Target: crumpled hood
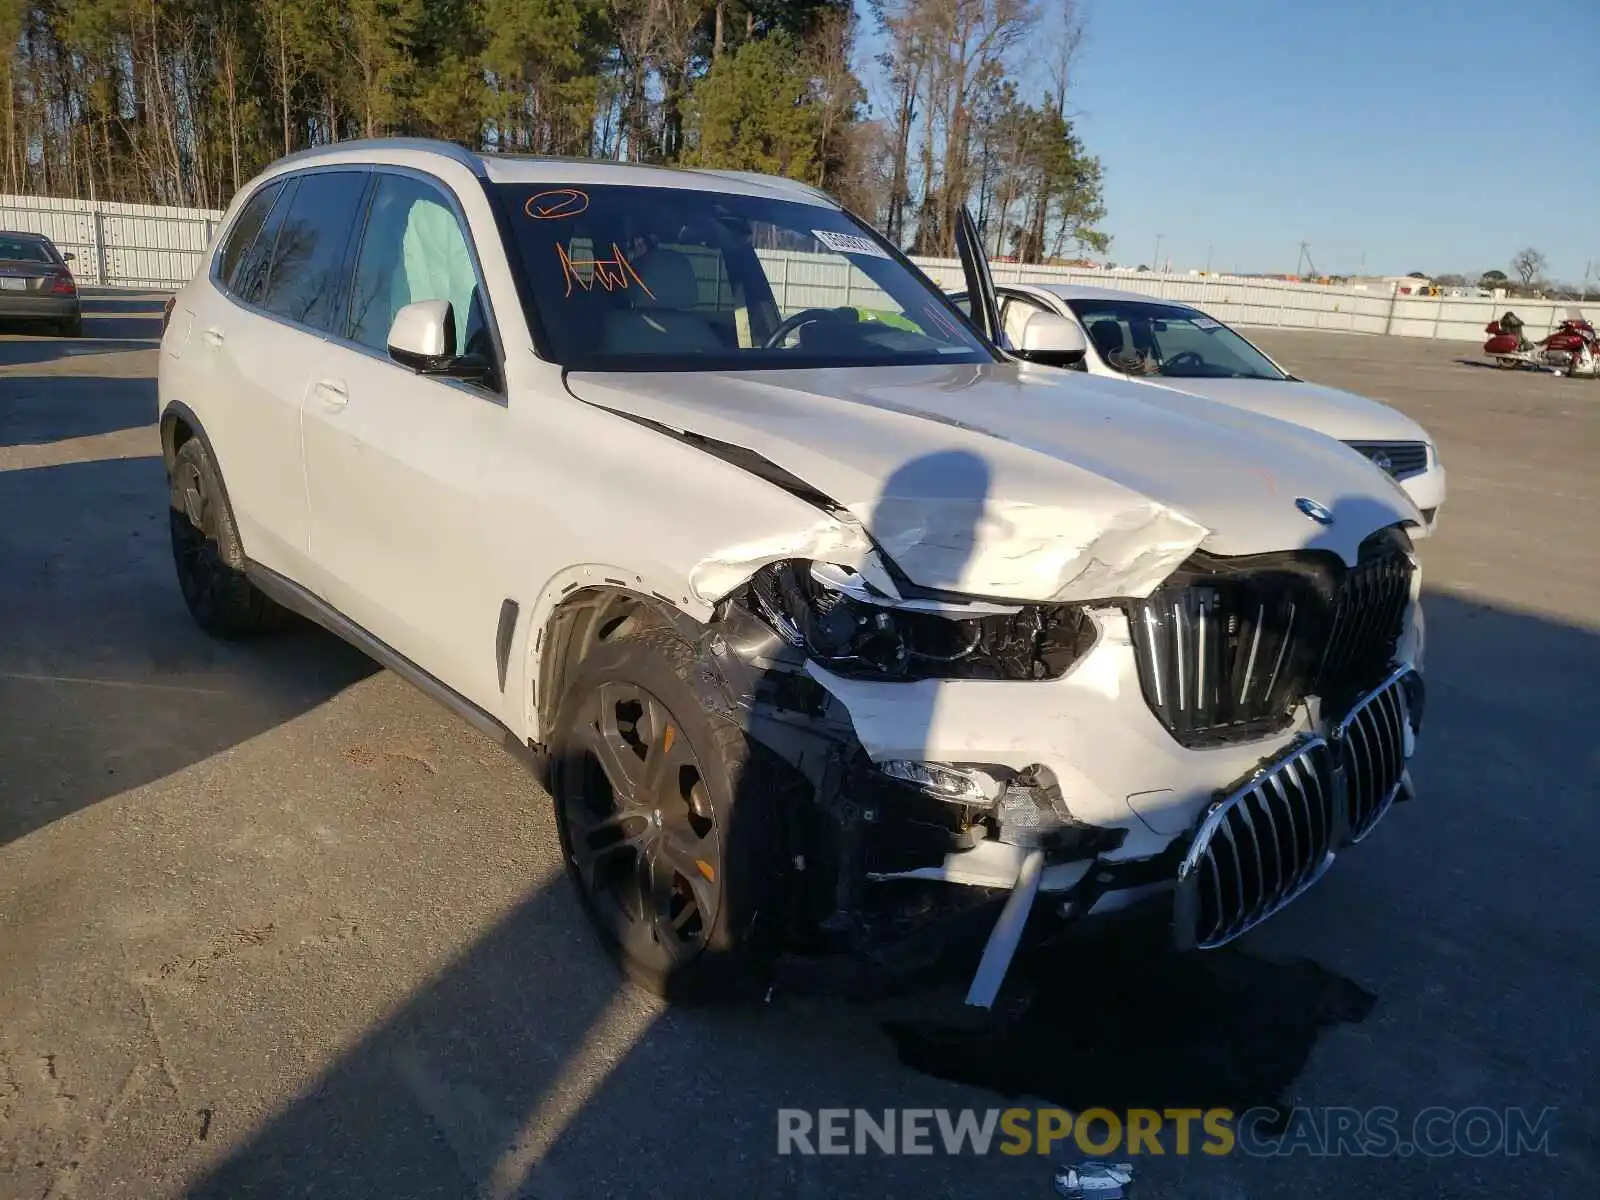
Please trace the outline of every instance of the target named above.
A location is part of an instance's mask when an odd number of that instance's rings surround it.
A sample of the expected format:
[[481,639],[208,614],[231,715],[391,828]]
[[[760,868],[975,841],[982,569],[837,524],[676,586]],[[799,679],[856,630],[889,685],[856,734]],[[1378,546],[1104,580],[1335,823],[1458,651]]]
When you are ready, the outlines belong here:
[[[849,511],[908,578],[921,586],[1005,599],[1066,601],[1145,595],[1198,547],[1221,556],[1322,547],[1353,563],[1359,543],[1378,527],[1422,518],[1401,490],[1357,453],[1315,432],[1180,392],[1028,366],[1000,363],[725,373],[674,372],[570,373],[567,386],[580,400],[759,454]],[[753,546],[730,548],[722,562],[747,570],[779,555]],[[1295,506],[1304,496],[1332,510],[1333,524],[1319,525]]]
[[1431,441],[1423,427],[1404,414],[1380,402],[1347,391],[1308,382],[1268,380],[1161,378],[1149,382],[1305,426],[1342,441]]

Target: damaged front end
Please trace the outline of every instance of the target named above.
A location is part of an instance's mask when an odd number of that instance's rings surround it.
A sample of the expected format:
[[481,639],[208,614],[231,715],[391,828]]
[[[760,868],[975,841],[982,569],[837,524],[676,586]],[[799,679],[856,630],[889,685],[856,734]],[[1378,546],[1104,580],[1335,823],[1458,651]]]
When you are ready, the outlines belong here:
[[785,816],[795,880],[785,939],[799,964],[845,961],[844,976],[908,977],[946,963],[953,949],[983,949],[967,1001],[990,1007],[1032,916],[1062,927],[1120,909],[1155,910],[1180,946],[1219,946],[1278,910],[1316,881],[1341,846],[1360,839],[1410,786],[1405,767],[1420,719],[1415,564],[1398,530],[1371,539],[1355,567],[1316,553],[1227,561],[1197,556],[1146,598],[1069,603],[1005,603],[913,588],[896,595],[854,568],[805,558],[769,562],[720,601],[702,636],[703,696],[803,777],[813,803]]
[[1093,649],[1100,629],[1085,607],[1074,605],[1016,605],[887,596],[849,568],[804,559],[767,564],[722,603],[704,636],[706,702],[736,715],[748,733],[804,776],[815,801],[811,812],[792,815],[798,890],[788,940],[802,954],[844,952],[900,975],[934,964],[963,929],[984,936],[1029,855],[1047,855],[1056,863],[1084,862],[1124,841],[1126,830],[1087,825],[1072,815],[1048,770],[999,762],[938,762],[916,755],[875,759],[857,733],[855,714],[828,686],[833,679],[889,689],[902,728],[930,721],[941,683],[960,680],[1012,684],[1061,679]]

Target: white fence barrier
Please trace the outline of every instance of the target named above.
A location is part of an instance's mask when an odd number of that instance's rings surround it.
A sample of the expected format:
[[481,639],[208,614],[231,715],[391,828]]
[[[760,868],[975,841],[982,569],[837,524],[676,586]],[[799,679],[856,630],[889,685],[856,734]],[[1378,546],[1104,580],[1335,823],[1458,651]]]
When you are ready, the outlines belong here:
[[168,288],[184,284],[198,268],[223,213],[217,211],[28,196],[0,195],[0,229],[41,233],[51,238],[60,250],[74,254],[73,271],[80,281],[93,285]]
[[[1068,283],[1121,289],[1190,303],[1231,324],[1474,341],[1481,341],[1485,324],[1513,306],[1534,338],[1554,329],[1574,309],[1600,322],[1600,303],[1417,297],[1363,290],[1232,276],[1196,276],[996,263],[996,282]],[[219,211],[0,194],[0,228],[42,233],[75,257],[74,272],[85,284],[169,288],[185,283],[198,268],[221,220]],[[786,310],[814,305],[847,305],[893,308],[893,304],[859,273],[809,255],[763,250]],[[964,287],[957,260],[918,258],[916,263],[942,286],[954,290]]]
[[[1485,325],[1511,307],[1525,323],[1527,336],[1540,337],[1556,328],[1573,310],[1600,322],[1600,302],[1545,301],[1408,296],[1368,290],[1234,276],[1196,276],[1120,270],[1115,271],[998,263],[993,268],[997,283],[1065,283],[1129,291],[1195,305],[1226,323],[1244,326],[1292,328],[1482,342]],[[958,260],[918,259],[918,264],[943,286],[956,290],[964,286]]]

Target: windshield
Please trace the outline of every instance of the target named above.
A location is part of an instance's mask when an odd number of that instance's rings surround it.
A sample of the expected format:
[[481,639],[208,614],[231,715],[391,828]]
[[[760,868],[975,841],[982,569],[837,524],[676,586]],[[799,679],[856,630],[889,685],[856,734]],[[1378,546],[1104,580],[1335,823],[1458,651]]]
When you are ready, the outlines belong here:
[[1282,380],[1289,378],[1240,336],[1217,321],[1193,309],[1178,305],[1120,300],[1078,299],[1068,301],[1100,358],[1112,368],[1126,374],[1184,378],[1232,378]]
[[573,368],[605,370],[697,370],[992,362],[996,356],[948,300],[868,230],[834,207],[700,190],[610,185],[577,187],[497,184],[542,332],[556,361]]

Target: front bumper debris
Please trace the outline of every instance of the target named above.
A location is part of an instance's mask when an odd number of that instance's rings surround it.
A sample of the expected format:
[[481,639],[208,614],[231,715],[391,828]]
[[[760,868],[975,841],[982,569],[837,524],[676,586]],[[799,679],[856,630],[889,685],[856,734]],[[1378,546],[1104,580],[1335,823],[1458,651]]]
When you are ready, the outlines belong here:
[[[794,876],[784,955],[785,986],[874,991],[965,963],[972,1007],[993,1007],[1020,944],[1126,918],[1139,940],[1205,949],[1225,944],[1272,915],[1316,882],[1337,851],[1364,838],[1411,785],[1405,770],[1422,713],[1421,675],[1411,665],[1392,669],[1377,688],[1326,704],[1311,696],[1295,710],[1291,726],[1268,740],[1185,747],[1161,724],[1142,692],[1128,622],[1120,611],[1096,610],[1100,635],[1093,649],[1060,679],[873,682],[828,673],[739,606],[729,606],[706,636],[704,665],[695,678],[710,707],[719,707],[782,761],[813,802],[785,807]],[[1421,613],[1413,603],[1395,649],[1403,662],[1421,661]],[[1215,779],[1240,781],[1218,791]]]
[[1133,1178],[1132,1163],[1112,1163],[1096,1160],[1090,1160],[1060,1167],[1055,1172],[1054,1183],[1056,1193],[1067,1200],[1123,1200],[1130,1195]]
[[[1366,837],[1396,801],[1412,792],[1407,763],[1414,748],[1422,687],[1420,674],[1401,666],[1355,704],[1327,738],[1306,736],[1216,801],[1203,816],[1177,869],[1173,911],[1173,939],[1180,949],[1213,949],[1227,944],[1287,906],[1323,876],[1339,850]],[[1046,859],[1037,849],[1023,861],[1013,892],[991,934],[966,1000],[984,1009],[993,1005],[1038,893]],[[1091,869],[1084,882],[1106,879]]]

